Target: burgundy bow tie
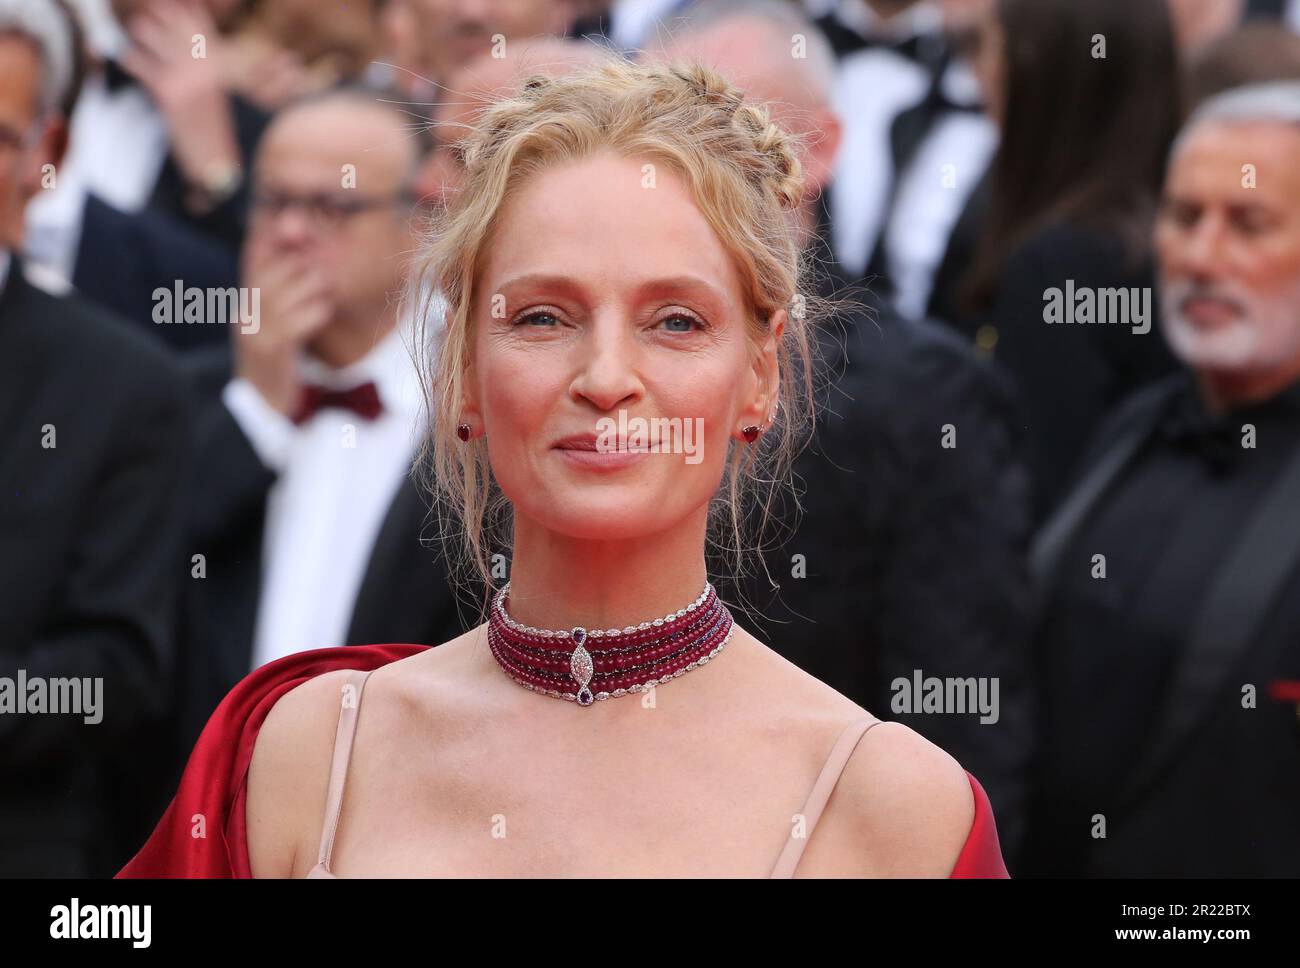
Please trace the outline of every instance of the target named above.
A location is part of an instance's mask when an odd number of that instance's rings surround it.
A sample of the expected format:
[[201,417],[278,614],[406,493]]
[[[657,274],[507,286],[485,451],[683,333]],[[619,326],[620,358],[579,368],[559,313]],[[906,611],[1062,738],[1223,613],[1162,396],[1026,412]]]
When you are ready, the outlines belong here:
[[295,424],[302,424],[320,409],[332,407],[352,410],[366,420],[373,420],[382,414],[384,410],[374,382],[368,381],[346,389],[332,389],[314,385],[307,385],[303,387],[299,405],[292,418]]

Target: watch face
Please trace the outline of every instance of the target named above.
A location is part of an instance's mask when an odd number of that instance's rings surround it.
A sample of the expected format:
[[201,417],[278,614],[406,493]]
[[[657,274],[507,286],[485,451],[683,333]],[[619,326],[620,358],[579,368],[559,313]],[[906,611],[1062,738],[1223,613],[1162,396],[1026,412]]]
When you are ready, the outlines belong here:
[[202,184],[192,186],[186,197],[187,204],[194,210],[201,212],[208,211],[225,201],[236,193],[243,181],[242,167],[235,165],[223,165],[206,171]]
[[208,193],[219,195],[228,194],[238,187],[242,180],[242,169],[237,165],[225,166],[210,172],[205,180]]

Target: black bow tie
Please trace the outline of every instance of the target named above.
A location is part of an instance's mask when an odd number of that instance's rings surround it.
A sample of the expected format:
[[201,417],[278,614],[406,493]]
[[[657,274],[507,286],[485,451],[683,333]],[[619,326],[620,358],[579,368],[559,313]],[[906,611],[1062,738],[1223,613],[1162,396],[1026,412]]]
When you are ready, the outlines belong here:
[[1198,455],[1215,469],[1222,471],[1231,466],[1241,455],[1243,450],[1240,443],[1241,427],[1227,420],[1209,415],[1192,392],[1180,395],[1173,401],[1159,424],[1159,431],[1165,440],[1178,449]]
[[945,43],[940,35],[920,33],[901,39],[871,36],[860,38],[861,43],[856,49],[875,49],[892,51],[900,56],[923,66],[932,67],[944,59]]
[[876,33],[864,34],[846,25],[835,12],[831,11],[817,18],[815,23],[826,35],[836,52],[838,58],[866,49],[890,50],[902,57],[930,68],[945,58],[947,45],[945,38],[937,32],[919,32],[904,38],[890,37]]
[[138,84],[137,79],[125,70],[117,60],[109,59],[104,62],[103,69],[104,83],[107,91],[112,94]]
[[982,113],[983,109],[978,103],[957,101],[949,96],[945,86],[945,76],[952,62],[952,55],[942,35],[930,33],[919,33],[902,40],[854,36],[860,44],[854,49],[863,50],[875,49],[892,51],[925,70],[929,77],[929,86],[923,102],[930,111],[950,111],[968,113]]

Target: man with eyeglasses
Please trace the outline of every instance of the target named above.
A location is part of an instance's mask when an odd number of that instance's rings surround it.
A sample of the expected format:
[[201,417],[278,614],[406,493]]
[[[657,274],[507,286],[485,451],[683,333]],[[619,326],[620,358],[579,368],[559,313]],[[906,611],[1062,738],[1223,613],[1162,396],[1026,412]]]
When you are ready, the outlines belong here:
[[194,364],[207,399],[201,414],[195,480],[190,494],[192,553],[205,555],[206,577],[188,582],[184,612],[184,705],[177,752],[189,750],[220,699],[253,668],[301,650],[374,642],[441,642],[460,634],[459,619],[437,551],[420,544],[428,506],[409,478],[421,395],[397,305],[409,254],[414,249],[412,184],[421,147],[404,113],[381,93],[345,89],[311,97],[282,109],[268,129],[254,161],[249,229],[242,255],[242,283],[260,310],[254,326],[231,326],[229,352],[199,356]]
[[[77,298],[59,298],[31,283],[15,234],[47,160],[59,157],[60,121],[74,83],[74,43],[69,22],[53,0],[0,0],[0,630],[0,877],[104,877],[121,866],[139,829],[121,831],[119,816],[155,815],[158,806],[139,795],[149,759],[146,744],[162,720],[174,647],[172,629],[183,560],[180,555],[181,481],[187,434],[188,398],[183,373],[161,346]],[[50,705],[59,694],[72,697],[72,707]]]

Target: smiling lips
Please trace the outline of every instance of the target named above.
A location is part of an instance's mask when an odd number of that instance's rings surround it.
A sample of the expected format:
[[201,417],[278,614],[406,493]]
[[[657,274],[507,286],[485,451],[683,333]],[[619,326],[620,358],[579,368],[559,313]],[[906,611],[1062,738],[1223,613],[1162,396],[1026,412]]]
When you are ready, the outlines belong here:
[[578,434],[561,439],[554,444],[555,449],[567,450],[588,451],[595,452],[597,448],[597,436],[593,434]]
[[[574,451],[599,452],[598,442],[602,439],[594,434],[579,434],[561,439],[553,445],[554,449]],[[606,441],[606,450],[610,452],[627,452],[630,448],[629,439],[614,437]],[[648,449],[653,450],[655,441],[648,441],[643,444]]]
[[617,441],[615,445],[619,448],[602,451],[597,449],[597,435],[588,433],[573,435],[557,441],[553,446],[563,459],[575,466],[594,471],[610,471],[622,469],[639,462],[648,455],[648,451],[630,451],[626,449],[626,440]]

